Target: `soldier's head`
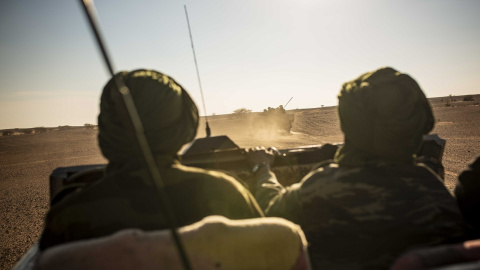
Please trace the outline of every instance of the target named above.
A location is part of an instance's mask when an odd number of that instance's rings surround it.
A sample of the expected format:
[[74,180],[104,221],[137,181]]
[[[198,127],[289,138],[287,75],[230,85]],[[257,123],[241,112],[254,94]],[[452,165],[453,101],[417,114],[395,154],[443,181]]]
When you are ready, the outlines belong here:
[[337,159],[339,163],[360,165],[373,164],[381,162],[398,163],[412,162],[414,155],[418,150],[421,144],[423,135],[431,131],[434,125],[434,119],[430,105],[424,94],[414,79],[408,75],[389,67],[366,73],[351,81],[344,83],[338,97],[339,101],[338,110],[341,127],[345,137],[345,145],[337,154]]
[[170,77],[157,71],[140,69],[129,72],[120,72],[105,85],[101,98],[100,111],[98,118],[99,133],[98,137],[99,145],[104,156],[111,162],[129,160],[138,152],[134,135],[125,123],[129,123],[123,119],[128,117],[121,108],[123,104],[122,98],[116,87],[114,78],[121,79],[130,91],[144,129],[149,146],[155,155],[176,155],[182,146],[194,139],[197,131],[199,117],[197,108],[193,101],[183,87]]

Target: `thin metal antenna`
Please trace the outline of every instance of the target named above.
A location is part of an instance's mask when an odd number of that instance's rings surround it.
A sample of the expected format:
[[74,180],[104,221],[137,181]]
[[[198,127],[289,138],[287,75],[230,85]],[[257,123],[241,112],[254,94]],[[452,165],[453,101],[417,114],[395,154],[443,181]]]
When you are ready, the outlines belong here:
[[292,96],[289,100],[283,107],[285,110],[285,108],[290,102],[293,98]]
[[165,214],[167,224],[170,228],[173,238],[177,248],[185,270],[192,270],[191,266],[180,238],[176,229],[176,221],[172,206],[164,189],[164,184],[152,153],[145,136],[144,129],[139,116],[129,89],[124,83],[122,79],[114,74],[114,70],[98,28],[96,21],[94,5],[92,0],[80,0],[98,44],[110,74],[114,80],[116,86],[123,99],[125,107],[117,106],[120,108],[125,108],[128,115],[130,119],[131,123],[125,123],[127,127],[132,127],[137,139],[140,148],[143,155],[144,162],[150,173],[154,184],[158,191],[162,202],[161,207]]
[[189,33],[190,37],[192,50],[193,52],[194,60],[196,68],[197,76],[201,94],[204,111],[205,115],[206,127],[206,133],[207,137],[210,137],[211,133],[210,127],[209,126],[207,113],[205,104],[203,92],[200,78],[198,66],[197,62],[196,57],[193,40],[190,26],[189,19],[187,11],[186,5],[184,5],[184,8],[186,16]]

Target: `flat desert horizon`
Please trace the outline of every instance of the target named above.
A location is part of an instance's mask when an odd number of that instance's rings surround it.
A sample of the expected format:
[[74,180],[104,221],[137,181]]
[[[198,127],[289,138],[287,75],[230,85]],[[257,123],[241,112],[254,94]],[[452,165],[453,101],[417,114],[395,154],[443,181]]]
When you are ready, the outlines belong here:
[[[42,232],[44,217],[49,208],[49,176],[56,167],[92,164],[104,164],[108,162],[102,155],[97,144],[97,129],[89,127],[51,128],[50,132],[25,134],[22,130],[12,130],[11,136],[0,136],[0,205],[0,269],[10,269],[37,240]],[[208,120],[212,131],[212,136],[227,135],[238,145],[243,148],[258,146],[273,146],[281,149],[329,143],[343,143],[343,137],[338,120],[336,106],[318,108],[287,110],[295,118],[290,134],[283,134],[262,132],[253,129],[251,119],[234,114],[209,116]],[[430,98],[436,121],[435,128],[431,133],[436,134],[447,141],[443,159],[445,169],[445,185],[450,191],[454,189],[458,176],[480,153],[480,95],[473,95],[474,101],[463,101],[462,96]],[[204,119],[202,117],[196,138],[205,137]]]

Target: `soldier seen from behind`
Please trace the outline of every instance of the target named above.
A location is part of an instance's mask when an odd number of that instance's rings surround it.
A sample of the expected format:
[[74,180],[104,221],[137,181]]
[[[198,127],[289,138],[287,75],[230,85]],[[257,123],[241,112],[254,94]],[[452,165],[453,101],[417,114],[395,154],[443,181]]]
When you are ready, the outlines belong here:
[[434,125],[434,119],[430,105],[416,81],[408,75],[387,67],[366,73],[354,80],[344,84],[339,94],[338,114],[345,141],[338,150],[333,161],[323,164],[303,178],[299,183],[286,188],[279,184],[274,173],[269,170],[274,158],[273,151],[262,148],[248,150],[249,161],[256,169],[257,187],[256,198],[266,215],[286,218],[300,225],[306,235],[314,269],[387,269],[399,255],[409,249],[449,243],[464,240],[464,222],[455,200],[444,185],[440,177],[424,164],[415,164],[414,157],[421,145],[423,136],[431,131]]
[[470,239],[480,239],[480,155],[467,167],[469,168],[465,170],[459,175],[457,184],[454,192],[463,215],[469,226],[468,233]]
[[[141,120],[149,146],[154,156],[175,214],[179,226],[189,225],[211,215],[220,215],[232,219],[260,218],[263,214],[250,192],[233,178],[225,174],[181,165],[177,153],[183,145],[193,140],[197,131],[199,117],[197,107],[183,87],[167,75],[151,70],[136,70],[131,72],[122,72],[118,74],[130,90]],[[135,228],[148,231],[168,228],[159,197],[159,193],[149,176],[148,171],[142,166],[134,136],[123,123],[121,113],[118,109],[120,96],[112,78],[104,88],[101,98],[100,106],[98,143],[104,156],[109,160],[104,177],[90,186],[70,194],[51,207],[46,217],[45,226],[40,242],[40,250],[67,242],[105,236],[126,228]]]

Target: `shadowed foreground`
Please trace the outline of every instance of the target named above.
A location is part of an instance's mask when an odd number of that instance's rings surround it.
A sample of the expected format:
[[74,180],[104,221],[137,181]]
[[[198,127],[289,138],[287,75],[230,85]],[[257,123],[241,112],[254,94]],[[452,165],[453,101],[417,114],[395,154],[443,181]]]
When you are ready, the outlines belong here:
[[[38,238],[43,228],[43,218],[48,208],[48,178],[52,170],[58,167],[87,164],[106,163],[98,148],[96,139],[97,129],[78,128],[55,130],[46,133],[6,136],[0,136],[0,209],[4,209],[0,213],[0,269],[10,269],[22,255]],[[226,134],[241,147],[262,146],[274,146],[278,148],[291,148],[305,145],[342,142],[343,138],[339,125],[335,107],[321,108],[287,111],[296,115],[291,134],[284,134],[267,130],[254,130],[251,119],[247,116],[231,115],[221,115],[209,117],[210,125],[212,129],[212,136]],[[473,158],[480,155],[480,125],[476,122],[480,117],[480,106],[469,102],[453,102],[449,107],[439,98],[431,99],[437,123],[432,133],[437,133],[448,142],[443,159],[445,168],[445,182],[449,190],[453,190],[458,175]],[[199,128],[198,137],[205,136],[203,120]]]

